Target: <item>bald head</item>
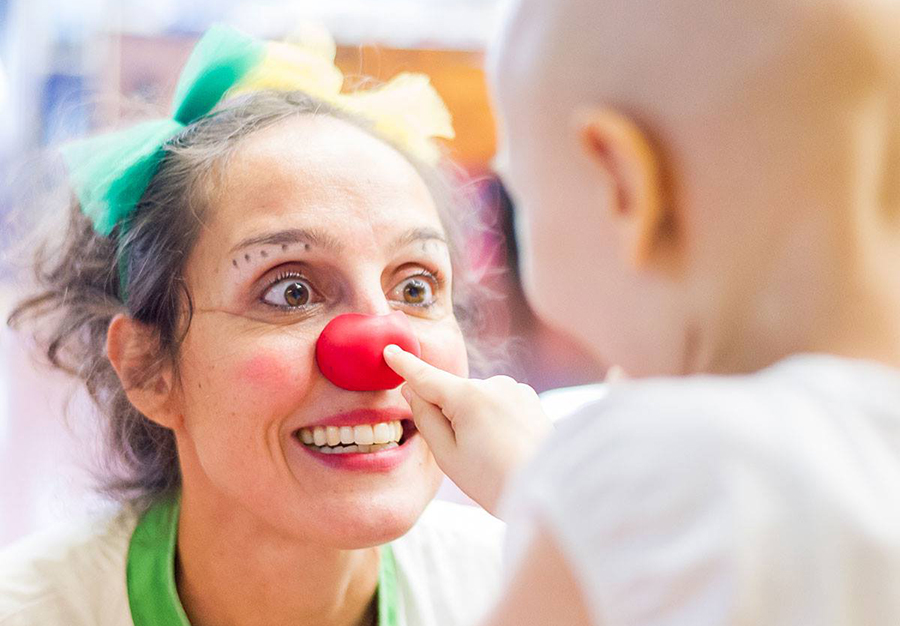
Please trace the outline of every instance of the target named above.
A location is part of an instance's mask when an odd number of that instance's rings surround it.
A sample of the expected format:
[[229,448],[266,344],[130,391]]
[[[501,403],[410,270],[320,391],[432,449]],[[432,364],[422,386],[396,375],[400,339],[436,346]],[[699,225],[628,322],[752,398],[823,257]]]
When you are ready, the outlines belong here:
[[761,90],[771,94],[785,83],[832,92],[853,91],[872,80],[896,80],[900,73],[900,3],[893,0],[675,0],[664,2],[653,0],[520,0],[513,2],[498,45],[494,49],[491,68],[501,106],[551,93],[560,106],[601,103],[639,111],[644,117],[699,116],[738,100],[746,93]]
[[[501,35],[490,57],[490,71],[502,122],[508,129],[506,146],[530,150],[522,136],[528,134],[545,154],[562,156],[575,145],[572,132],[580,109],[606,107],[632,118],[666,152],[673,178],[682,186],[706,185],[701,176],[734,181],[737,188],[749,176],[782,185],[806,183],[825,189],[837,170],[879,188],[859,191],[879,203],[900,204],[900,42],[900,0],[714,0],[513,0]],[[862,180],[852,169],[863,163],[875,180]],[[727,190],[739,203],[741,190]],[[798,161],[808,166],[806,172],[796,172]]]

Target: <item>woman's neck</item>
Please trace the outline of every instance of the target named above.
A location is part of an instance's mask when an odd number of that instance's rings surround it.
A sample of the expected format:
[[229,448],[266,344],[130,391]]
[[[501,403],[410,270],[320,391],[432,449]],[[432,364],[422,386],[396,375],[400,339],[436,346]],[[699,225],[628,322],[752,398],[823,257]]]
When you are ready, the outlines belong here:
[[379,549],[343,550],[302,543],[262,524],[256,515],[231,505],[226,510],[213,498],[200,496],[184,488],[179,519],[176,574],[179,597],[193,626],[276,626],[281,625],[354,626],[373,623],[379,566]]

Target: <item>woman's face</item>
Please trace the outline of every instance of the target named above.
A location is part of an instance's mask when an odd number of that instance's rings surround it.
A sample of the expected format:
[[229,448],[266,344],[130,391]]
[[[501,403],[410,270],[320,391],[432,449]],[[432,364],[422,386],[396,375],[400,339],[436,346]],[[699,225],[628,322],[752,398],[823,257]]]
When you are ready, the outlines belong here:
[[467,375],[466,351],[451,303],[451,263],[444,231],[430,193],[412,166],[392,148],[347,123],[324,116],[305,116],[286,121],[245,138],[223,170],[204,228],[186,266],[185,278],[196,308],[181,354],[179,404],[183,420],[177,434],[186,498],[191,492],[225,510],[243,509],[274,530],[308,542],[345,548],[376,545],[406,532],[435,493],[442,477],[421,435],[407,435],[399,448],[378,452],[356,462],[315,451],[301,442],[301,430],[325,424],[371,424],[401,420],[411,426],[409,409],[398,390],[355,392],[336,387],[317,369],[314,345],[328,321],[346,312],[381,315],[400,310],[407,315],[426,361],[458,375]]

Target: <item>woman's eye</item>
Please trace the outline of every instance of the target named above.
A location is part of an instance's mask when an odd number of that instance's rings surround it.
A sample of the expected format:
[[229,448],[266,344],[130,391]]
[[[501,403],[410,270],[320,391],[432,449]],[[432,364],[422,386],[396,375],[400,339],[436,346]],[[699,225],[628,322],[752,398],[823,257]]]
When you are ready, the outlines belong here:
[[310,286],[306,281],[293,277],[289,277],[278,281],[268,288],[263,297],[263,301],[271,305],[286,308],[298,308],[309,304],[312,299],[312,291]]
[[434,299],[434,295],[432,286],[428,281],[418,277],[412,277],[401,282],[397,289],[399,299],[406,304],[417,306],[427,306],[433,303]]

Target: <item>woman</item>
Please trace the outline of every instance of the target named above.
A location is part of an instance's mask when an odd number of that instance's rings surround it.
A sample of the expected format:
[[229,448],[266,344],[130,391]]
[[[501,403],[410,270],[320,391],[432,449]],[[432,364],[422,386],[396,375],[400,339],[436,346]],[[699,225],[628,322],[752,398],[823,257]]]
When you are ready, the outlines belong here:
[[[340,94],[340,75],[320,49],[262,44],[229,29],[215,28],[195,48],[176,91],[174,117],[68,149],[66,156],[77,195],[64,244],[52,262],[39,268],[45,290],[13,311],[13,323],[33,323],[53,362],[78,373],[108,420],[113,487],[129,503],[116,518],[73,532],[31,539],[0,554],[0,624],[454,624],[471,622],[495,589],[500,536],[493,520],[473,510],[445,506],[426,509],[442,478],[430,452],[412,424],[408,407],[396,388],[350,392],[331,383],[316,366],[315,349],[320,332],[336,315],[404,313],[427,361],[462,376],[468,373],[466,348],[454,310],[456,249],[438,181],[425,161],[435,155],[427,139],[443,130],[431,123],[438,96],[412,76],[356,97]],[[417,126],[408,111],[391,116],[390,103],[399,96],[404,106],[424,112]]]

